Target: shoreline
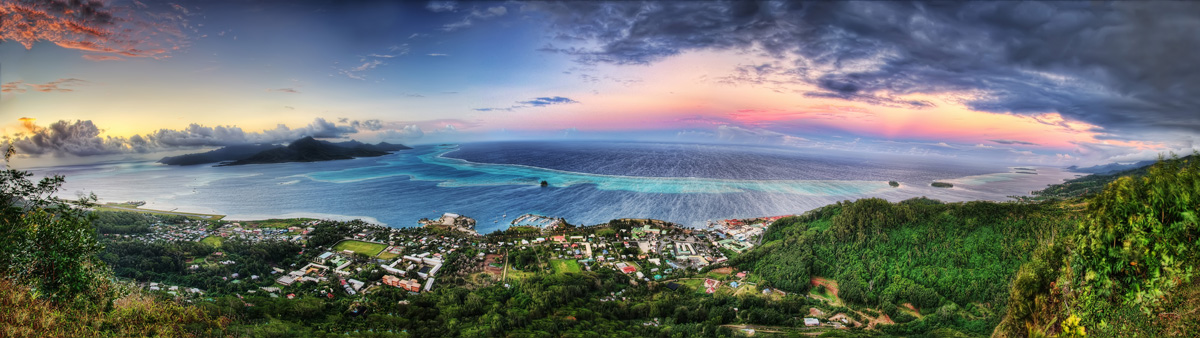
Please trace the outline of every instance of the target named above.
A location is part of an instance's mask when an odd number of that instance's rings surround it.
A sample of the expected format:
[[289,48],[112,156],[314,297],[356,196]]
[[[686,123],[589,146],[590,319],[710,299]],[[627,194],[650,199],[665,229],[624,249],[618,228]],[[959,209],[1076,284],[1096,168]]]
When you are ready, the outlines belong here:
[[[615,179],[620,182],[572,182],[564,185],[550,177],[551,186],[540,190],[527,187],[537,182],[491,181],[495,188],[477,187],[473,191],[498,192],[491,194],[502,207],[456,202],[454,189],[461,186],[473,186],[472,182],[454,181],[442,182],[425,190],[449,195],[424,201],[358,199],[359,204],[334,208],[315,206],[296,198],[272,199],[274,188],[298,197],[313,183],[323,192],[341,188],[337,183],[312,177],[354,170],[366,170],[363,174],[404,175],[413,181],[442,181],[441,177],[425,177],[389,171],[387,163],[395,158],[364,166],[325,165],[312,169],[289,169],[294,164],[280,164],[267,171],[241,172],[212,171],[208,168],[192,168],[178,173],[157,171],[161,177],[200,177],[186,186],[194,189],[168,189],[165,185],[152,194],[117,186],[99,191],[114,198],[101,201],[148,200],[151,208],[125,211],[167,211],[176,213],[210,215],[225,214],[225,220],[252,220],[299,217],[338,220],[360,219],[371,223],[397,228],[416,227],[418,218],[436,216],[447,211],[475,215],[480,221],[480,232],[503,230],[516,215],[535,214],[564,218],[573,223],[596,224],[619,218],[650,218],[664,220],[694,228],[703,228],[706,221],[730,218],[747,218],[804,212],[839,201],[876,197],[894,202],[923,196],[950,203],[975,200],[1003,202],[1015,200],[1010,196],[1029,196],[1031,192],[1079,175],[1058,167],[1009,165],[992,173],[939,180],[953,183],[955,188],[933,188],[919,178],[910,182],[898,177],[901,186],[893,188],[885,181],[862,181],[872,183],[869,187],[842,186],[836,181],[792,182],[766,179],[751,187],[738,186],[718,191],[706,184],[733,183],[731,179],[665,178],[578,173],[535,167],[539,171]],[[261,176],[253,182],[264,182],[258,191],[238,191],[255,195],[257,203],[240,203],[245,195],[211,194],[210,190],[229,189],[230,182],[242,182],[241,177]],[[522,165],[482,164],[441,156],[458,148],[454,146],[440,146],[446,148],[418,156],[467,165],[527,167]],[[593,189],[601,198],[595,208],[561,207],[568,201],[542,200],[540,196],[568,196],[573,201],[589,201]],[[502,201],[508,193],[533,198],[540,204],[506,203]],[[132,180],[141,171],[131,170],[106,175]],[[79,188],[91,186],[97,178],[88,176]],[[1039,175],[1022,174],[1013,170],[1028,170],[1035,167]],[[688,189],[663,189],[662,184],[693,187]],[[793,189],[787,183],[811,183]],[[194,188],[211,186],[198,194]],[[632,179],[646,178],[645,183]]]

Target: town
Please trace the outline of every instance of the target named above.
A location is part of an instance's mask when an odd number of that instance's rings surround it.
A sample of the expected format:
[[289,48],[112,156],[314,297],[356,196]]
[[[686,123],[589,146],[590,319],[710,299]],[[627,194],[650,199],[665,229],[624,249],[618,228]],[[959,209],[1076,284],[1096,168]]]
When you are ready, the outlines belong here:
[[[468,216],[447,212],[436,219],[419,219],[419,227],[394,228],[357,221],[345,222],[311,219],[277,219],[254,221],[219,221],[176,218],[174,222],[153,222],[145,233],[103,235],[111,240],[151,243],[194,243],[213,248],[201,257],[190,258],[186,265],[193,274],[219,270],[221,293],[254,294],[293,299],[304,295],[323,298],[357,297],[392,288],[415,294],[433,291],[446,284],[470,288],[515,283],[536,274],[607,272],[626,276],[629,287],[656,285],[673,291],[684,286],[707,294],[744,292],[748,288],[765,297],[782,297],[788,294],[780,290],[755,287],[762,280],[746,271],[736,271],[722,263],[756,246],[773,222],[786,216],[711,221],[706,228],[692,228],[654,219],[616,219],[604,224],[577,227],[564,219],[529,214],[516,218],[509,227],[483,236],[475,231],[476,221]],[[260,274],[238,267],[248,263],[221,249],[233,242],[250,244],[284,243],[299,247],[290,264],[271,266]],[[156,281],[139,283],[147,290],[161,292],[188,301],[213,300],[204,289]],[[840,328],[860,323],[843,315],[804,319],[806,325]]]

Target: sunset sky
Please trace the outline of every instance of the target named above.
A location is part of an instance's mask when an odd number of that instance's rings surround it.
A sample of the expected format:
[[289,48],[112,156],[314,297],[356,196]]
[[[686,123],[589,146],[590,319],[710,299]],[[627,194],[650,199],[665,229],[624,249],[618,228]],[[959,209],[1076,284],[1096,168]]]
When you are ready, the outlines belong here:
[[575,139],[713,142],[960,157],[1058,165],[1081,165],[1149,159],[1163,152],[1192,153],[1200,125],[1200,6],[1193,3],[1011,2],[940,5],[883,1],[831,3],[751,2],[539,2],[149,1],[66,2],[0,0],[0,130],[31,163],[46,164],[160,157],[164,154],[242,143],[282,143],[304,136],[413,144],[532,139]]

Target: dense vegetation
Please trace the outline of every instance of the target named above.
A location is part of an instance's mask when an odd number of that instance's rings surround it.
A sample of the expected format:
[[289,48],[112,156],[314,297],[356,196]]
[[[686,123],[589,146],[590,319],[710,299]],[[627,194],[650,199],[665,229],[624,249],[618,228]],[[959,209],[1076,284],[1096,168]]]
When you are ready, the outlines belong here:
[[923,313],[931,314],[920,321],[884,329],[895,333],[924,332],[930,327],[945,326],[980,335],[989,334],[1003,316],[1010,282],[1016,269],[1029,259],[1029,255],[1045,239],[1073,225],[1073,214],[1053,203],[1028,204],[984,202],[944,203],[927,199],[913,199],[894,204],[881,199],[871,198],[831,205],[796,217],[780,219],[768,230],[762,247],[738,257],[731,263],[762,275],[767,285],[794,292],[809,292],[813,276],[837,280],[840,298],[852,304],[882,311],[900,323],[912,316],[897,316],[900,304],[909,303]]
[[[1151,166],[1147,165],[1111,172],[1093,174],[1069,180],[1063,183],[1049,186],[1042,190],[1033,192],[1033,200],[1064,199],[1068,199],[1080,197],[1090,197],[1104,190],[1107,185],[1120,178],[1125,177],[1144,177],[1149,171]],[[1172,159],[1177,162],[1192,161],[1197,158],[1194,154],[1187,157]],[[1160,161],[1165,159],[1160,158]]]
[[[82,196],[74,202],[53,197],[66,179],[61,176],[52,176],[36,181],[30,179],[32,173],[6,168],[0,175],[0,337],[180,336],[205,335],[221,332],[228,321],[194,308],[156,298],[112,282],[109,271],[97,255],[101,249],[96,237],[97,230],[91,222],[98,216],[88,213],[86,208],[93,205],[94,196]],[[6,162],[12,156],[14,147],[9,146],[4,158]]]
[[394,151],[406,149],[412,149],[407,146],[382,142],[374,145],[361,143],[353,140],[345,142],[336,143],[317,140],[311,137],[306,137],[294,141],[283,147],[276,147],[258,152],[230,162],[224,165],[237,165],[294,162],[311,162],[350,159],[360,157],[373,157],[386,155]]
[[1195,155],[1184,159],[1161,160],[1153,166],[1136,170],[1140,175],[1115,178],[1102,192],[1087,200],[1086,219],[1078,223],[1073,232],[1041,248],[1032,261],[1023,266],[1012,288],[1010,316],[996,332],[1008,336],[1023,336],[1029,332],[1056,333],[1062,331],[1063,322],[1073,315],[1081,326],[1100,336],[1200,336],[1200,287],[1194,279],[1200,264],[1200,228],[1197,216],[1200,211],[1200,163]]

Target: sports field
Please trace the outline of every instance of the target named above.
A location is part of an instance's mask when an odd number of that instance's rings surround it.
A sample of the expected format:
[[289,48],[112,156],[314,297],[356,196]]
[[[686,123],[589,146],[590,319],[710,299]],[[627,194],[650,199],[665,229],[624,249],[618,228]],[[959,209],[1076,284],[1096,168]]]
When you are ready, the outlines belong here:
[[333,249],[336,251],[349,250],[366,255],[370,257],[374,257],[387,247],[386,245],[352,240],[346,240],[335,245]]

